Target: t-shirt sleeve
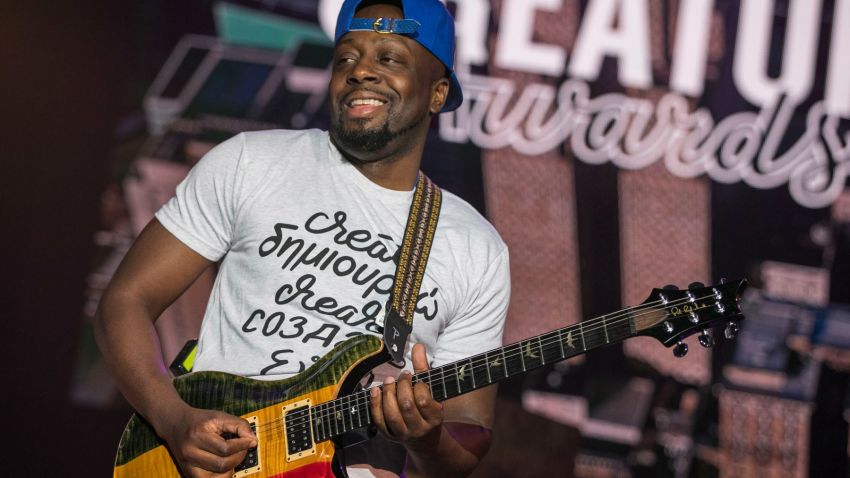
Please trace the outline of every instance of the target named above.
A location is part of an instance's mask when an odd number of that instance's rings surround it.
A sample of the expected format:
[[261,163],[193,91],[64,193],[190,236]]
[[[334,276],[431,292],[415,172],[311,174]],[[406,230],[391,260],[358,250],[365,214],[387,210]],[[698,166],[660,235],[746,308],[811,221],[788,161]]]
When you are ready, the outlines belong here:
[[236,187],[238,180],[239,166],[244,152],[245,134],[240,134],[221,143],[213,148],[192,168],[187,176],[177,187],[175,196],[156,212],[155,216],[164,227],[182,242],[208,260],[217,261],[226,253],[231,243],[235,213],[238,201]]
[[437,366],[467,358],[473,355],[501,346],[503,334],[510,296],[510,282],[509,259],[507,247],[503,246],[500,253],[491,261],[465,301],[466,306],[459,315],[450,319],[447,325],[438,338],[436,351],[433,356],[431,366]]

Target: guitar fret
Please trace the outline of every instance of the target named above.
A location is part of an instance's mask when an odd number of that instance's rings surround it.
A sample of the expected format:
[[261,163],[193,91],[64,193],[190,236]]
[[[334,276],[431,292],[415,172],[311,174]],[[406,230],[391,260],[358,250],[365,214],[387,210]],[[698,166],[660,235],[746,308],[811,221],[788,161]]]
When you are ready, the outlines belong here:
[[[498,350],[494,353],[488,352],[484,354],[487,365],[488,376],[491,383],[502,379],[506,377],[503,367],[505,362],[499,353],[502,350]],[[496,370],[493,370],[494,366]]]
[[444,367],[440,367],[441,376],[441,380],[443,389],[443,392],[444,398],[448,398],[448,390],[446,386],[445,379],[445,365]]
[[585,339],[583,328],[583,322],[579,322],[578,324],[579,330],[579,334],[581,338],[582,342],[582,348],[583,352],[588,350]]
[[436,395],[431,378],[431,369],[430,369],[426,371],[427,375],[427,379],[423,379],[423,380],[428,386],[430,393],[432,397],[433,398],[438,401],[440,400]]
[[541,361],[541,365],[545,365],[545,355],[543,350],[542,341],[542,336],[538,336],[537,338],[538,342],[538,348],[540,355]]
[[483,354],[480,354],[470,358],[470,362],[472,363],[473,385],[475,387],[485,386],[492,383],[487,365],[487,361]]
[[560,361],[564,358],[563,351],[563,345],[561,341],[559,331],[553,331],[540,337],[542,364],[553,363]]
[[[436,370],[429,370],[428,374],[429,380],[429,384],[432,388],[432,394],[434,398],[440,401],[445,400],[447,397],[444,384],[442,382],[435,382],[433,379],[433,372],[438,371],[442,374],[439,368]],[[438,395],[437,391],[441,392]]]
[[605,338],[605,342],[606,344],[610,343],[609,335],[608,334],[608,330],[606,322],[606,316],[602,316],[601,322]]
[[632,327],[632,322],[629,318],[624,320],[620,320],[615,322],[609,326],[609,332],[613,340],[617,341],[625,339],[632,335],[633,332]]
[[322,413],[322,420],[324,427],[326,436],[329,437],[333,436],[332,426],[332,422],[330,420],[329,407],[324,405]]
[[560,329],[557,331],[558,335],[558,339],[560,350],[561,356],[562,358],[566,358],[566,354],[565,352],[564,345],[563,330],[565,329]]
[[[527,371],[524,358],[523,356],[522,347],[520,344],[520,348],[519,355],[522,367],[522,371],[524,372]],[[522,344],[522,342],[519,343]]]
[[[461,394],[471,390],[475,389],[474,373],[473,366],[471,359],[466,359],[466,363],[458,368],[460,362],[455,362],[455,367],[458,384],[458,393]],[[467,379],[471,377],[471,380]]]
[[[359,428],[363,427],[362,420],[362,418],[363,412],[360,411],[360,407],[364,405],[362,405],[358,404],[357,408],[354,410],[357,410],[356,417],[357,415],[357,421],[358,425],[357,428]],[[369,401],[368,394],[362,394],[365,399],[365,403],[368,405]],[[358,399],[358,403],[360,402]]]
[[329,424],[327,421],[327,415],[325,412],[327,406],[323,404],[319,408],[317,412],[318,421],[322,429],[321,431],[321,435],[323,438],[327,438],[331,436],[331,433]]
[[455,372],[454,377],[456,381],[457,385],[458,395],[462,394],[463,393],[461,389],[461,378],[459,374],[460,373],[458,368],[457,367],[457,362],[455,362],[454,365]]
[[334,434],[338,435],[341,433],[339,427],[339,416],[340,418],[339,412],[337,409],[335,401],[331,402],[333,405],[331,412],[331,418],[332,418],[336,433]]
[[523,371],[533,370],[542,364],[538,363],[541,358],[535,351],[535,348],[532,343],[535,339],[534,337],[523,342],[520,350],[523,367]]
[[322,436],[320,432],[320,422],[317,418],[317,412],[318,406],[311,408],[309,412],[310,417],[311,421],[311,429],[316,442],[322,441]]
[[321,424],[321,420],[319,416],[319,405],[313,407],[310,412],[312,421],[313,432],[317,442],[323,440],[324,436],[322,432]]
[[[354,424],[354,416],[356,413],[356,409],[353,404],[351,398],[346,405],[346,410],[345,415],[347,415],[349,419],[350,427],[348,430],[352,430],[356,428]],[[356,395],[352,395],[351,397],[356,397]]]

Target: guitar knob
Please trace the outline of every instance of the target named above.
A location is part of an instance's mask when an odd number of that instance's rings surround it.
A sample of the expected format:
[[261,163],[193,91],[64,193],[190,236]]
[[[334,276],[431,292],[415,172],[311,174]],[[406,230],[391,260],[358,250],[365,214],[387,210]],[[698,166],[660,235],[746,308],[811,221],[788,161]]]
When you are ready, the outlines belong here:
[[679,290],[679,289],[676,285],[670,284],[663,286],[664,291],[665,290]]
[[711,334],[708,329],[704,329],[702,333],[699,336],[699,343],[705,348],[711,348],[715,342],[714,338]]
[[705,287],[703,283],[699,282],[693,282],[688,285],[688,289],[692,290],[695,289],[700,289]]
[[736,338],[739,331],[739,327],[737,323],[738,322],[730,321],[726,326],[724,330],[724,335],[726,339],[732,339]]
[[679,341],[675,347],[673,349],[673,353],[675,357],[679,358],[683,357],[687,354],[688,350],[688,346],[686,343]]

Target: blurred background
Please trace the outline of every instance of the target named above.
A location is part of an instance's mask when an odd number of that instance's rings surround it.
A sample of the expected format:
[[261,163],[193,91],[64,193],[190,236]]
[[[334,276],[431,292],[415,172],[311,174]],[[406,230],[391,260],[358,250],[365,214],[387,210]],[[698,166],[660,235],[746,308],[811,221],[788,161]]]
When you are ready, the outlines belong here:
[[[492,221],[510,247],[513,290],[505,341],[513,342],[644,302],[655,287],[748,279],[738,337],[727,339],[722,322],[712,339],[687,338],[688,353],[680,358],[654,338],[634,338],[508,380],[501,386],[495,443],[476,477],[647,477],[848,476],[848,427],[850,404],[850,162],[850,0],[460,0],[447,2],[458,24],[457,70],[467,98],[461,110],[434,120],[423,168],[439,185],[463,197]],[[3,8],[0,48],[3,65],[0,206],[2,211],[0,313],[3,317],[4,419],[11,419],[3,468],[9,476],[109,476],[120,433],[132,411],[117,391],[92,339],[91,319],[103,288],[135,236],[194,164],[213,145],[241,131],[274,128],[327,128],[325,90],[332,47],[327,35],[340,1],[266,0],[113,2],[90,0],[72,3],[29,2]],[[215,272],[208,273],[158,323],[168,361],[196,331]]]

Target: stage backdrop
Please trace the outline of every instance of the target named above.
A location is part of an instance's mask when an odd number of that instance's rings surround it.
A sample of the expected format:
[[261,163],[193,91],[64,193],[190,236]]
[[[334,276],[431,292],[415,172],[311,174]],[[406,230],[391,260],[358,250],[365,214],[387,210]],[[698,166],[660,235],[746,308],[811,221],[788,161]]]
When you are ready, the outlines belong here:
[[[442,186],[464,197],[491,220],[510,247],[513,292],[505,341],[512,342],[643,302],[654,287],[745,278],[750,280],[753,305],[771,301],[802,308],[789,321],[821,316],[850,301],[850,192],[847,188],[850,157],[850,0],[462,0],[447,3],[457,19],[456,69],[466,97],[458,111],[434,119],[423,169]],[[215,144],[240,131],[273,128],[327,128],[326,87],[337,1],[244,1],[214,2],[215,32],[188,32],[174,47],[143,99],[144,132],[118,146],[115,163],[121,175],[105,194],[104,227],[97,240],[102,252],[93,268],[87,317],[127,246],[193,164]],[[756,456],[750,469],[746,449],[774,446],[727,434],[737,426],[720,420],[718,383],[737,394],[732,402],[749,403],[751,395],[803,404],[780,416],[752,415],[761,427],[779,427],[795,437],[823,418],[812,411],[824,393],[817,378],[793,393],[779,386],[742,385],[723,373],[735,363],[752,372],[767,365],[746,360],[754,351],[717,336],[715,348],[703,348],[691,337],[688,355],[679,359],[654,339],[636,338],[602,352],[551,369],[520,387],[525,409],[582,431],[584,449],[575,458],[575,475],[592,476],[598,469],[635,470],[650,429],[683,437],[684,442],[651,438],[667,455],[665,469],[695,472],[699,462],[728,476],[741,476],[767,465],[780,476],[804,476],[817,467],[806,443],[776,442],[786,455]],[[158,322],[164,337],[163,352],[168,361],[196,331],[215,271],[211,271]],[[107,406],[120,400],[85,332],[73,395],[77,401]],[[810,365],[844,373],[839,365],[813,353],[821,343],[790,325],[782,332],[799,338],[797,350],[779,345]],[[652,408],[667,383],[676,390],[663,404],[693,425],[677,435],[663,427]],[[595,370],[621,379],[594,397]],[[847,424],[841,417],[838,457],[846,467]],[[785,361],[771,370],[788,379],[804,372]],[[633,412],[627,417],[615,416],[616,402]],[[617,452],[599,451],[596,442],[614,444]],[[727,463],[734,455],[744,465],[733,472]],[[760,334],[744,322],[742,334]]]

